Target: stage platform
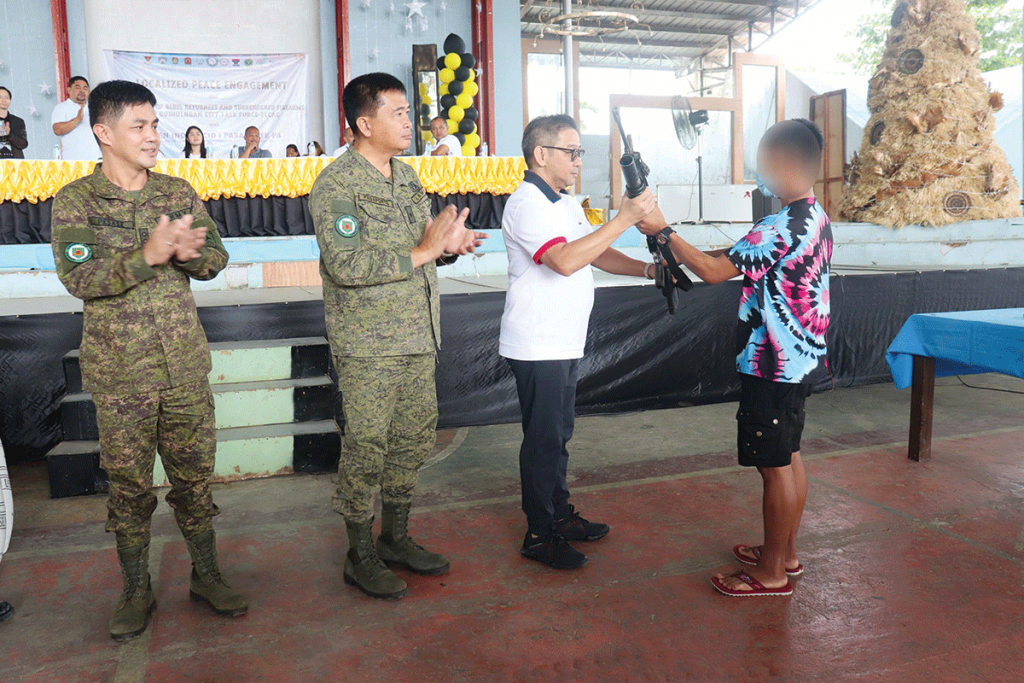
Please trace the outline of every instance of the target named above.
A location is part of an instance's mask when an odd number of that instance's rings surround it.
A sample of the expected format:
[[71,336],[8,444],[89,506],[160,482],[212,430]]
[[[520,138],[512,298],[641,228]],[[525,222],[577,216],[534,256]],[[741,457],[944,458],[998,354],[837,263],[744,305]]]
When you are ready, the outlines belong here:
[[953,378],[938,380],[934,456],[928,465],[906,459],[907,393],[888,384],[838,390],[809,398],[804,449],[811,489],[798,547],[806,571],[791,598],[730,599],[713,592],[708,576],[733,566],[730,550],[735,543],[760,543],[760,477],[735,466],[735,403],[578,419],[569,470],[574,502],[585,516],[611,524],[609,537],[584,547],[591,560],[579,573],[555,572],[518,556],[523,530],[516,456],[521,434],[516,423],[440,431],[431,464],[422,472],[410,529],[418,540],[450,557],[452,573],[437,578],[401,574],[410,584],[410,596],[397,604],[371,601],[341,582],[346,543],[342,520],[331,511],[332,476],[297,475],[214,486],[221,564],[229,581],[250,596],[250,614],[240,620],[221,619],[187,598],[189,557],[169,509],[162,499],[154,517],[151,568],[158,607],[146,635],[125,645],[112,643],[105,628],[121,587],[112,535],[104,533],[105,497],[49,500],[45,468],[34,462],[12,467],[16,522],[11,547],[0,566],[0,598],[12,602],[17,613],[0,627],[0,677],[6,683],[91,683],[383,681],[514,682],[866,683],[1004,682],[1024,680],[1021,568],[1024,564],[1024,427],[1024,380],[976,375],[968,383],[1017,393],[966,388]]

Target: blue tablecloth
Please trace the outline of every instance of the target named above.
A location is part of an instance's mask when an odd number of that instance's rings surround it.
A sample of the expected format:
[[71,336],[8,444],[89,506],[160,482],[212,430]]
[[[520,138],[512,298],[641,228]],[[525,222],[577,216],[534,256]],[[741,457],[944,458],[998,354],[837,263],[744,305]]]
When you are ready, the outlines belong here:
[[945,313],[918,314],[910,316],[885,353],[896,387],[902,389],[912,385],[912,355],[936,358],[935,373],[937,377],[995,372],[1024,378],[1024,308]]

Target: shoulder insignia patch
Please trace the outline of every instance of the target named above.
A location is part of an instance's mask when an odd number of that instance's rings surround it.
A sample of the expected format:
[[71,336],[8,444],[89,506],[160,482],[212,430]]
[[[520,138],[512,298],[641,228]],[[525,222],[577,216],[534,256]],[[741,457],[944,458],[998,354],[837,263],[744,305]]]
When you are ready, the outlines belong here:
[[358,233],[358,220],[351,215],[344,214],[337,217],[335,221],[335,230],[339,236],[347,239],[355,237]]
[[92,249],[89,245],[82,243],[71,243],[65,248],[64,253],[67,260],[73,263],[79,264],[88,261],[92,258]]

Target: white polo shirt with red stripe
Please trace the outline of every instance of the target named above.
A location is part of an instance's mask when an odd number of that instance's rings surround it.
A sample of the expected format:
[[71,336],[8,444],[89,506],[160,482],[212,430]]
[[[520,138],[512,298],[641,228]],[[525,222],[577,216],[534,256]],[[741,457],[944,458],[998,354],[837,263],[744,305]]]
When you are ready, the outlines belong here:
[[594,300],[594,281],[592,268],[587,266],[569,276],[562,276],[542,263],[542,255],[555,244],[573,242],[593,231],[579,202],[570,194],[556,192],[536,174],[527,170],[523,182],[509,198],[503,211],[502,230],[507,251],[509,283],[501,324],[499,354],[506,358],[526,361],[579,359],[583,356],[589,319]]

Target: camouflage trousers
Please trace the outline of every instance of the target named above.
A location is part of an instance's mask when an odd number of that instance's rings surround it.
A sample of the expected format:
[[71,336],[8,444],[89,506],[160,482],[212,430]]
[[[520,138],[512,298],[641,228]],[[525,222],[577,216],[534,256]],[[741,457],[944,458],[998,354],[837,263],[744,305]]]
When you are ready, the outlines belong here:
[[334,510],[351,522],[366,522],[373,518],[374,494],[379,486],[384,501],[399,503],[411,502],[419,471],[436,442],[437,404],[434,375],[436,358],[433,354],[372,358],[334,357],[345,420],[345,433],[339,465],[337,493],[333,500]]
[[157,498],[152,489],[155,458],[159,451],[171,488],[165,499],[173,509],[177,523],[186,539],[212,529],[212,517],[219,512],[213,502],[209,482],[214,470],[216,446],[216,432],[212,394],[208,381],[203,380],[164,390],[125,395],[94,394],[101,447],[101,465],[108,473],[110,485],[106,531],[116,533],[118,547],[125,548],[147,543],[150,537],[151,518],[157,504]]

